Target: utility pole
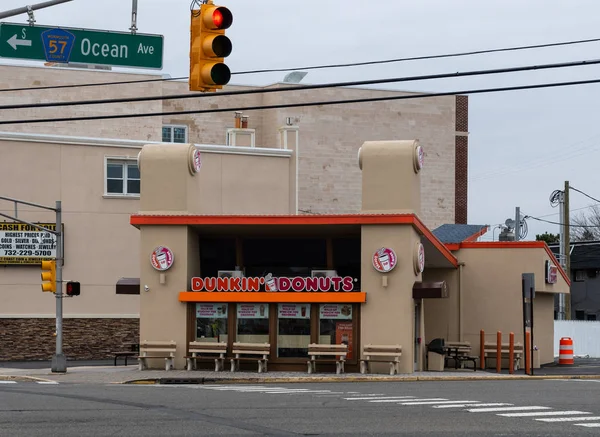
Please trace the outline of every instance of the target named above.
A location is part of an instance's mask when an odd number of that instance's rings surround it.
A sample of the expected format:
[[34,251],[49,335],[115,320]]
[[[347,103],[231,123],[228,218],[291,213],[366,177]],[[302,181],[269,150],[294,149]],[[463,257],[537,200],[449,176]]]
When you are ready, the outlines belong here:
[[0,19],[2,19],[18,15],[25,13],[29,14],[29,24],[33,25],[35,21],[33,18],[33,11],[72,1],[73,0],[53,0],[45,2],[27,6],[7,11],[0,13]]
[[62,290],[62,285],[63,253],[62,212],[61,201],[57,201],[54,208],[38,204],[0,196],[0,200],[12,201],[15,205],[15,213],[16,215],[18,203],[38,208],[55,211],[56,215],[56,229],[52,230],[38,225],[0,212],[0,216],[6,217],[19,223],[26,224],[38,229],[54,234],[56,237],[56,297],[56,353],[52,360],[51,372],[60,373],[64,373],[67,371],[66,362],[66,358],[62,350],[62,326],[63,312],[62,301],[63,297]]
[[515,241],[519,241],[520,239],[521,220],[520,207],[516,207],[515,214]]
[[[564,221],[563,225],[564,233],[564,242],[565,246],[564,251],[565,259],[564,266],[567,277],[571,278],[570,271],[570,222],[569,199],[569,194],[570,190],[569,181],[565,181],[564,196]],[[565,299],[564,311],[565,309],[566,320],[571,320],[571,293],[564,295]]]

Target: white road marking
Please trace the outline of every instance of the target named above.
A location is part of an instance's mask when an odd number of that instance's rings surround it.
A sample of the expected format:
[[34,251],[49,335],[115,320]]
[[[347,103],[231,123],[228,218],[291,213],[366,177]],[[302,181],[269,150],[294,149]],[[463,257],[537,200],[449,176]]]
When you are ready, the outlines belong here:
[[511,417],[524,417],[545,416],[558,416],[562,415],[569,416],[567,415],[589,414],[593,413],[578,411],[546,411],[544,412],[536,412],[514,413],[510,413],[498,414],[498,416]]
[[38,384],[49,385],[55,385],[59,384],[58,382],[54,381],[41,381],[37,382]]
[[600,423],[592,423],[590,424],[575,424],[575,426],[580,426],[593,428],[591,427],[600,427]]
[[410,402],[406,402],[399,404],[402,405],[433,405],[454,404],[463,404],[461,405],[470,404],[477,404],[480,402],[478,401],[471,401],[467,400],[455,401],[451,401],[445,400],[447,401],[436,401]]
[[552,418],[546,418],[534,419],[538,421],[549,422],[575,422],[593,420],[600,420],[600,416],[588,416],[584,417],[574,417]]
[[510,406],[514,404],[506,403],[479,403],[481,404],[473,405],[466,404],[448,405],[443,405],[435,406],[432,408],[452,408],[473,407],[481,407]]
[[399,399],[414,398],[414,396],[386,396],[384,397],[360,397],[342,398],[345,400],[374,400],[393,399]]
[[487,408],[479,408],[467,409],[467,411],[472,412],[493,412],[512,411],[535,410],[542,410],[551,409],[550,407],[538,406],[529,406],[525,407],[509,407]]
[[15,381],[0,381],[0,384],[14,384],[17,382]]

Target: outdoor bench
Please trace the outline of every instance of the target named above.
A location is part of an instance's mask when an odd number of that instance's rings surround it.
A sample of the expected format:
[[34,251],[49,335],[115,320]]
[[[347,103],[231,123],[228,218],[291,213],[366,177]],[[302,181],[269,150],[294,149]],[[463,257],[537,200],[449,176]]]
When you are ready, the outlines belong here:
[[148,368],[147,359],[161,358],[165,358],[165,370],[170,370],[174,368],[174,355],[176,351],[176,341],[143,341],[140,345],[140,356],[138,356],[139,364],[139,371]]
[[[311,359],[307,361],[308,369],[308,373],[316,372],[316,363],[333,362],[336,364],[336,374],[344,373],[344,365],[347,354],[348,348],[347,344],[342,344],[338,345],[334,344],[315,344],[313,343],[308,345],[308,355]],[[334,357],[332,358],[316,358],[318,357]]]
[[[487,369],[487,363],[488,359],[497,360],[497,342],[484,342],[484,352],[485,366]],[[514,369],[518,370],[520,366],[520,362],[522,357],[523,351],[523,343],[514,343]],[[501,359],[509,359],[509,352],[510,343],[501,343]]]
[[258,373],[267,372],[267,364],[270,353],[270,343],[249,343],[233,342],[232,354],[235,356],[231,360],[231,373],[239,369],[240,361],[258,361]]
[[362,374],[369,373],[369,364],[372,362],[382,362],[389,363],[390,367],[390,376],[399,373],[399,363],[402,352],[402,345],[375,345],[369,344],[364,346],[363,353],[364,358],[360,360],[360,371]]
[[197,366],[197,361],[210,361],[214,360],[215,364],[215,372],[225,369],[224,368],[225,355],[227,351],[227,343],[221,342],[198,342],[194,341],[189,343],[188,354],[185,358],[187,363],[187,371],[196,370]]

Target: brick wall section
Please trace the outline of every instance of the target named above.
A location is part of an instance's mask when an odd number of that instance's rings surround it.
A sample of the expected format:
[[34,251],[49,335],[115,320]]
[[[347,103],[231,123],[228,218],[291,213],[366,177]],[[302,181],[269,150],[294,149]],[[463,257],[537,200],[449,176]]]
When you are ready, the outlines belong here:
[[[127,343],[139,343],[139,319],[63,319],[63,351],[68,360],[94,360],[111,358],[111,352],[115,351],[128,350]],[[55,352],[55,319],[50,318],[38,319],[0,319],[0,361],[20,361],[51,360]]]
[[455,223],[460,224],[466,224],[468,219],[468,136],[465,135],[468,131],[468,96],[456,96],[456,132],[464,135],[456,135],[455,142]]

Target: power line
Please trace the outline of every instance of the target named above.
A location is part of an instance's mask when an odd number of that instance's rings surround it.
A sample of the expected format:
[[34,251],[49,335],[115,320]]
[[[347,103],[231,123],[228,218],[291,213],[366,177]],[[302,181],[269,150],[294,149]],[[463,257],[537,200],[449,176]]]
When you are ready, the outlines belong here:
[[[600,203],[596,203],[596,204],[589,205],[584,207],[574,209],[570,209],[570,212],[578,211],[581,210],[591,208],[598,206],[600,206]],[[536,217],[540,218],[543,218],[555,216],[560,214],[560,211],[559,213],[555,213],[543,215],[539,215]]]
[[518,72],[584,66],[600,64],[600,59],[581,61],[513,67],[485,70],[474,70],[463,72],[432,74],[426,75],[357,81],[307,85],[290,86],[278,88],[231,91],[220,92],[215,94],[197,93],[176,94],[172,95],[149,96],[90,100],[36,103],[1,105],[0,109],[21,109],[89,105],[145,102],[149,101],[217,97],[299,91],[330,88],[406,82],[461,77],[477,76]]
[[35,87],[9,88],[11,89],[0,89],[0,92],[32,91],[53,89],[74,88],[85,87],[102,86],[113,85],[132,84],[154,82],[172,81],[176,80],[187,79],[187,77],[175,77],[173,78],[147,79],[141,80],[120,81],[110,82],[89,83],[79,84],[58,85]]
[[426,98],[448,96],[476,94],[548,88],[567,86],[583,85],[600,83],[600,79],[549,83],[508,87],[464,90],[423,94],[354,99],[310,102],[256,106],[219,108],[200,110],[195,110],[160,112],[151,113],[110,115],[54,118],[22,120],[6,120],[0,121],[0,125],[13,124],[28,124],[54,122],[81,121],[135,118],[177,115],[200,114],[260,110],[281,109],[300,107],[325,106],[343,104],[375,102]]
[[[528,218],[542,222],[562,226],[566,226],[566,224],[562,224],[558,222],[550,221],[541,218],[535,217],[528,215],[527,215],[523,218],[527,219]],[[569,226],[572,228],[600,228],[600,226],[594,225],[578,225],[570,224]]]
[[[282,72],[304,70],[310,70],[349,67],[403,62],[407,61],[437,59],[467,56],[491,53],[525,50],[587,43],[600,41],[600,38],[587,39],[532,45],[492,49],[486,49],[453,53],[400,58],[385,60],[360,62],[341,64],[333,64],[316,66],[289,68],[269,69],[232,72],[231,75],[237,75],[252,74],[270,72]],[[0,93],[5,92],[25,91],[85,87],[129,84],[180,80],[184,80],[190,78],[187,76],[182,77],[126,81],[106,82],[47,86],[35,87],[28,87],[5,89],[0,89]]]
[[600,203],[600,200],[597,199],[578,189],[571,186],[569,186],[570,189],[580,193],[581,194],[596,202]]
[[462,52],[450,54],[432,55],[409,57],[386,60],[360,62],[341,64],[335,64],[307,67],[276,69],[268,69],[241,71],[233,74],[248,74],[278,72],[284,72],[302,70],[309,70],[348,67],[372,65],[376,65],[408,61],[446,58],[476,55],[490,53],[512,51],[541,48],[568,45],[595,42],[600,41],[600,38],[580,40],[573,41],[513,47],[506,48],[490,49]]

